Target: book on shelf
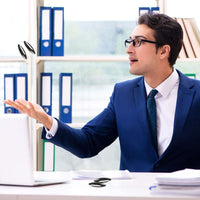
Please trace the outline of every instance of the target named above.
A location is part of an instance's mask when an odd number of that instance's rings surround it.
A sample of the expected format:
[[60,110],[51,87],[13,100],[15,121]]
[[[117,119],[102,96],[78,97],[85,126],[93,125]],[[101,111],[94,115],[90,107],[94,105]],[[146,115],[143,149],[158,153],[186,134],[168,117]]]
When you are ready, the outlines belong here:
[[188,35],[190,39],[191,45],[193,49],[195,56],[195,57],[199,58],[197,57],[200,57],[200,41],[199,36],[200,38],[199,33],[197,27],[197,26],[194,19],[184,19],[185,26],[187,30]]
[[194,19],[192,18],[175,18],[177,21],[181,26],[183,30],[183,46],[179,54],[179,58],[200,58],[200,50],[199,52],[200,46],[200,36],[199,31]]
[[188,34],[187,29],[185,26],[184,19],[180,18],[177,18],[178,23],[180,24],[183,30],[183,43],[185,47],[185,52],[187,57],[190,58],[195,58],[195,55],[193,49],[192,44],[190,40],[190,38]]

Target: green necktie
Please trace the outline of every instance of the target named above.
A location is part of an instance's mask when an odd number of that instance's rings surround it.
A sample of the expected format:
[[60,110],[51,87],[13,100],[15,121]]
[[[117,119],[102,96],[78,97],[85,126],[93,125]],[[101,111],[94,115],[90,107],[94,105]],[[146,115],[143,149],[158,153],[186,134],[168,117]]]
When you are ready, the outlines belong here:
[[147,109],[149,121],[151,131],[152,135],[153,141],[156,151],[158,151],[157,136],[157,123],[156,110],[156,106],[155,97],[154,99],[155,95],[159,92],[155,89],[151,90],[151,91],[147,100]]

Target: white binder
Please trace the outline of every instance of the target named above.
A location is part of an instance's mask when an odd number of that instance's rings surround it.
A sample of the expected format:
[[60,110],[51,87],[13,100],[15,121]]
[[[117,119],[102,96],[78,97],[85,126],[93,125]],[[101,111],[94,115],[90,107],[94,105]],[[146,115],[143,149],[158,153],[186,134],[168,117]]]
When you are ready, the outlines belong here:
[[55,171],[55,145],[52,143],[48,141],[44,140],[43,141],[43,171]]

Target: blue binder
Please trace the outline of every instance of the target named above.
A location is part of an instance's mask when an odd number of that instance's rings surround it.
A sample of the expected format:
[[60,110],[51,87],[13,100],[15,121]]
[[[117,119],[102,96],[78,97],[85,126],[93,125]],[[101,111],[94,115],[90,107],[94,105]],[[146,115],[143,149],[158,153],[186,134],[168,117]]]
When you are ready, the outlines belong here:
[[40,46],[40,55],[43,56],[51,56],[52,42],[52,11],[51,7],[40,7]]
[[[13,100],[15,100],[15,89],[14,85],[15,81],[14,78],[15,78],[14,74],[4,74],[4,100],[8,99]],[[16,111],[16,109],[6,104],[4,104],[4,113],[15,113]]]
[[159,7],[151,7],[151,11],[150,11],[152,14],[159,13]]
[[59,116],[61,121],[65,123],[71,123],[72,121],[72,73],[60,73],[60,109],[60,116]]
[[139,16],[141,16],[141,15],[146,13],[150,13],[150,7],[139,7]]
[[[18,74],[4,74],[4,99],[9,99],[15,101],[13,100],[19,99],[23,99],[27,100],[28,98],[28,88],[27,86],[28,82],[27,77],[27,73],[20,73]],[[6,113],[18,113],[20,112],[16,109],[5,104],[4,111]]]
[[53,32],[52,49],[52,56],[64,56],[64,7],[54,7],[52,8],[53,22],[53,29],[52,27]]
[[41,72],[41,76],[40,93],[41,91],[40,96],[40,104],[44,110],[47,114],[52,115],[52,73],[47,73],[43,72],[42,74]]
[[[28,87],[27,74],[25,73],[21,73],[13,75],[15,76],[14,85],[15,90],[15,94],[14,98],[17,99],[23,99],[28,100],[28,89],[27,85]],[[17,110],[16,108],[16,113],[21,113]]]

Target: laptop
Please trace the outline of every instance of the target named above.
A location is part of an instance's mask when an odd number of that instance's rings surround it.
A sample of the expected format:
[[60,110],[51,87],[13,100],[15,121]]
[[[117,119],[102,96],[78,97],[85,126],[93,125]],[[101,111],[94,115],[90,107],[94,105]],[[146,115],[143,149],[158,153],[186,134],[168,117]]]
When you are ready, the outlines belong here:
[[30,141],[31,135],[29,131],[29,119],[27,115],[23,114],[0,114],[0,184],[9,185],[34,186],[62,183],[70,181],[70,176],[68,172],[39,172],[33,171],[33,158],[31,140]]

